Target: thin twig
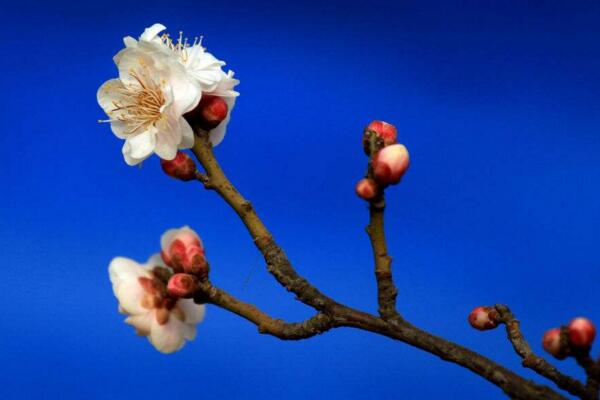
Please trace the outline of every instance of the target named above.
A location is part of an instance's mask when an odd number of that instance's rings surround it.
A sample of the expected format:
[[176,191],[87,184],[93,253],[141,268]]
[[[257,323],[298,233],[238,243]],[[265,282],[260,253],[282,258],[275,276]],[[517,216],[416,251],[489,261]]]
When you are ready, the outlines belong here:
[[586,387],[579,381],[561,372],[554,366],[546,360],[533,352],[529,344],[526,340],[520,329],[520,324],[508,307],[500,304],[495,307],[499,314],[500,321],[505,325],[508,338],[512,344],[515,351],[523,360],[522,365],[533,370],[540,375],[554,382],[560,388],[572,394],[581,398],[588,398],[588,393]]
[[393,318],[401,319],[396,308],[396,300],[398,291],[393,281],[392,271],[391,267],[392,259],[388,254],[384,227],[384,216],[385,202],[382,194],[380,198],[375,202],[371,202],[369,209],[370,221],[366,229],[369,236],[373,252],[378,294],[379,314],[386,320]]

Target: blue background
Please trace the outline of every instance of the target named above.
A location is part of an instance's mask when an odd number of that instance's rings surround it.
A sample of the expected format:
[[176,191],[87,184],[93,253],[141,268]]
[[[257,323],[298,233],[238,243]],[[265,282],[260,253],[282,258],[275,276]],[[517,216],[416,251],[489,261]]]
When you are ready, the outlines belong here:
[[[205,46],[238,74],[240,96],[225,141],[215,150],[230,177],[255,205],[300,272],[328,294],[352,306],[373,312],[377,309],[370,248],[363,229],[367,221],[366,205],[352,191],[367,162],[360,147],[361,129],[373,118],[395,123],[412,156],[412,166],[402,185],[389,190],[387,229],[400,294],[399,307],[404,316],[421,327],[471,347],[528,376],[501,330],[479,333],[468,327],[465,319],[472,306],[507,302],[523,322],[523,330],[539,353],[542,332],[583,314],[599,322],[600,238],[600,5],[596,2],[569,7],[566,2],[299,2],[295,3],[110,1],[37,3],[26,0],[2,5],[3,30],[0,87],[2,98],[0,244],[1,264],[0,397],[4,399],[57,398],[125,399],[191,395],[198,398],[503,399],[500,390],[467,371],[400,343],[345,328],[305,341],[290,344],[257,334],[255,326],[212,306],[196,340],[175,355],[161,355],[123,323],[106,272],[111,257],[125,255],[141,261],[158,250],[162,231],[187,224],[198,230],[205,242],[215,284],[277,316],[296,321],[312,313],[277,285],[267,272],[240,222],[216,196],[194,183],[184,184],[163,176],[155,157],[139,168],[126,167],[120,152],[122,142],[95,120],[105,117],[94,99],[98,85],[117,74],[112,59],[125,35],[138,35],[153,22],[164,22],[172,33],[203,34]],[[559,363],[562,369],[582,377],[572,359]]]

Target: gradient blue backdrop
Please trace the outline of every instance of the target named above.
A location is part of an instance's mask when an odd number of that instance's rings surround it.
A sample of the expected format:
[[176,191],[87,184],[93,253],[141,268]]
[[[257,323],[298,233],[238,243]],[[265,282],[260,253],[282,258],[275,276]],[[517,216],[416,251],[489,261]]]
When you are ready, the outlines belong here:
[[[370,250],[363,228],[367,220],[366,207],[352,191],[366,164],[360,145],[361,128],[372,119],[381,118],[397,124],[402,142],[411,150],[412,167],[401,186],[390,189],[387,228],[403,314],[418,325],[469,346],[525,374],[501,330],[483,333],[470,330],[464,318],[476,304],[508,303],[523,321],[523,329],[538,352],[541,333],[582,313],[600,322],[598,290],[600,258],[600,3],[536,2],[303,2],[279,4],[256,1],[189,2],[123,1],[41,3],[25,0],[3,5],[0,18],[3,28],[0,86],[2,97],[0,245],[1,262],[0,399],[90,399],[175,398],[210,398],[503,399],[501,392],[474,374],[404,345],[358,331],[338,330],[304,342],[286,343],[256,333],[255,326],[212,306],[196,340],[174,356],[161,355],[123,323],[106,274],[110,258],[121,254],[142,261],[158,249],[161,232],[187,223],[202,234],[212,266],[214,282],[273,314],[294,320],[311,314],[272,280],[239,221],[217,197],[194,183],[183,184],[164,177],[154,157],[140,169],[126,166],[121,157],[121,142],[95,120],[104,117],[94,98],[98,85],[117,74],[112,59],[125,35],[139,35],[145,26],[160,21],[172,30],[205,35],[204,44],[238,74],[241,92],[226,139],[215,151],[231,178],[254,203],[301,273],[330,295],[353,306],[375,312],[376,304]],[[582,376],[570,359],[560,367]]]

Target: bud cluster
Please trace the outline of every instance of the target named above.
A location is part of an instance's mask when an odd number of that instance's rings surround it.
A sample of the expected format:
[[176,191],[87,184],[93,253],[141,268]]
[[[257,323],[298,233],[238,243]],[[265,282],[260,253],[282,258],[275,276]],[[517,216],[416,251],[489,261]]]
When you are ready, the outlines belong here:
[[543,335],[542,344],[544,350],[556,358],[561,360],[569,356],[588,352],[592,345],[595,338],[596,332],[595,325],[588,319],[583,317],[579,317],[574,319],[566,326],[559,328],[554,328],[549,330]]
[[170,295],[176,298],[191,298],[197,290],[200,281],[208,279],[209,266],[205,256],[203,245],[198,235],[194,231],[187,227],[179,229],[173,229],[166,232],[161,239],[161,247],[162,245],[161,257],[165,264],[171,268],[175,273],[168,279],[167,290]]
[[409,167],[409,156],[408,151],[404,145],[397,143],[397,130],[394,125],[381,121],[373,121],[365,128],[363,136],[363,147],[365,152],[370,158],[369,170],[366,178],[360,180],[357,184],[355,189],[358,196],[368,201],[376,199],[381,192],[386,186],[399,183],[402,177]]

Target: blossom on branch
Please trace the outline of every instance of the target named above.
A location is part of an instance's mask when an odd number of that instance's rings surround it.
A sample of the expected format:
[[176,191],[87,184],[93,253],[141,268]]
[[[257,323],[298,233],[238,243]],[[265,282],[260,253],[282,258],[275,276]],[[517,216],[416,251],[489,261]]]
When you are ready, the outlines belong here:
[[155,24],[145,30],[138,40],[131,37],[124,38],[125,47],[113,58],[119,70],[119,78],[109,80],[99,88],[96,99],[110,119],[101,122],[110,122],[113,133],[119,138],[125,140],[122,151],[126,162],[130,165],[138,164],[155,153],[164,160],[172,160],[176,155],[178,149],[192,148],[194,141],[194,134],[184,115],[196,107],[204,94],[221,97],[227,105],[227,114],[221,123],[208,133],[214,146],[222,140],[238,93],[232,89],[240,82],[233,78],[233,71],[223,72],[222,67],[225,63],[204,50],[198,38],[191,44],[180,34],[178,41],[174,42],[168,34],[158,35],[166,28],[160,24]]
[[151,344],[159,351],[165,353],[172,353],[182,348],[187,340],[193,340],[196,335],[196,325],[203,320],[206,306],[195,304],[192,299],[174,298],[168,295],[166,282],[171,274],[170,270],[161,266],[160,257],[155,256],[150,259],[148,264],[142,265],[130,259],[122,257],[117,257],[112,260],[109,267],[109,274],[114,293],[119,302],[119,312],[128,315],[125,322],[134,327],[138,335],[147,337]]

